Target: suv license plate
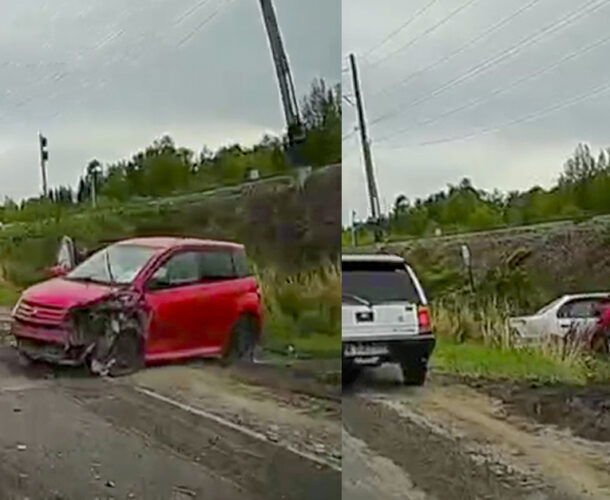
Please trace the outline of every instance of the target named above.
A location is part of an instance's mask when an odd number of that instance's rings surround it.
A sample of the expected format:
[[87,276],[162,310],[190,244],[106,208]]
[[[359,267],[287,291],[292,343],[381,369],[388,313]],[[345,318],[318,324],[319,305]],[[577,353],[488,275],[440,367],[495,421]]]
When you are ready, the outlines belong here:
[[383,345],[376,345],[372,346],[368,345],[348,345],[345,351],[346,355],[351,356],[359,357],[364,356],[380,356],[385,355],[389,352],[387,346]]
[[374,366],[378,364],[380,360],[381,359],[377,356],[378,357],[357,357],[353,358],[353,362],[357,365],[365,366],[369,365]]

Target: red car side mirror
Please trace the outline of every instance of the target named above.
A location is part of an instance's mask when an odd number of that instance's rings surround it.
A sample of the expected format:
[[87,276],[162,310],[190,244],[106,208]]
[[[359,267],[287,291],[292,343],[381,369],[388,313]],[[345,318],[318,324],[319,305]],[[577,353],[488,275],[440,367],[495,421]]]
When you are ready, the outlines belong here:
[[62,266],[54,266],[47,269],[46,272],[49,277],[54,278],[62,277],[68,274],[68,270],[66,269]]

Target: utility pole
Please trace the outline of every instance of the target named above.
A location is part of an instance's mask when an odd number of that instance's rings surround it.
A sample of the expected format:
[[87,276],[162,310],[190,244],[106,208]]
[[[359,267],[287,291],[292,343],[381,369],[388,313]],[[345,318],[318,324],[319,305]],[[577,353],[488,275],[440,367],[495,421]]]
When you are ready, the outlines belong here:
[[92,171],[91,182],[91,192],[92,206],[94,209],[97,208],[97,185],[96,187],[97,181],[97,175],[96,171]]
[[102,167],[100,163],[95,159],[90,161],[87,167],[86,173],[86,177],[90,185],[90,190],[92,206],[93,208],[97,208],[97,188],[98,176],[102,171]]
[[48,196],[47,173],[46,167],[49,156],[47,147],[48,145],[48,139],[39,132],[40,161],[41,170],[42,176],[42,190],[43,198],[46,198]]
[[375,223],[375,242],[381,242],[380,225],[379,227],[381,214],[379,196],[374,175],[373,163],[369,140],[367,133],[363,102],[361,93],[355,54],[349,54],[353,80],[353,85],[356,102],[363,157],[364,159],[372,221]]
[[288,145],[288,157],[296,166],[301,166],[302,162],[298,150],[300,145],[305,139],[304,129],[299,115],[298,102],[288,60],[282,40],[272,0],[259,0],[268,37],[274,63],[287,127]]

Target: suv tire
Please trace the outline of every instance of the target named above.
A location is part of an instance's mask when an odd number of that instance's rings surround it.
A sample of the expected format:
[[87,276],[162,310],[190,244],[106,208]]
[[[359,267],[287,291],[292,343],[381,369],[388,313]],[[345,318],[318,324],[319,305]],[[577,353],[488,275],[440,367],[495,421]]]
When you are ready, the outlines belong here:
[[350,362],[342,364],[342,386],[346,387],[352,385],[356,381],[359,376],[361,372],[361,368],[357,366]]
[[403,384],[409,386],[422,386],[425,382],[427,374],[427,359],[422,360],[414,360],[407,362],[402,362],[401,366],[403,377]]

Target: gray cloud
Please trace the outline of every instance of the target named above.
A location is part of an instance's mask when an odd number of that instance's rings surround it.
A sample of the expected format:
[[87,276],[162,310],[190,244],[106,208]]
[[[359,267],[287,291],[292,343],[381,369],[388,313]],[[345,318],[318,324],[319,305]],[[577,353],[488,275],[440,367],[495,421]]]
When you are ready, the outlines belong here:
[[[0,196],[22,197],[36,194],[39,188],[37,133],[41,129],[49,137],[50,151],[49,177],[52,184],[73,184],[92,156],[106,162],[122,158],[167,132],[180,144],[199,149],[205,144],[214,147],[233,141],[253,143],[266,132],[280,133],[284,127],[276,81],[258,3],[254,0],[193,0],[177,2],[168,0],[98,0],[84,3],[76,0],[25,0],[6,3],[0,23]],[[275,0],[276,9],[299,95],[306,94],[313,78],[322,77],[331,82],[339,81],[341,45],[339,0]]]
[[[607,30],[610,5],[605,5],[594,13],[528,46],[503,62],[415,106],[409,105],[463,74],[478,64],[506,50],[587,4],[589,0],[542,0],[489,37],[429,71],[419,74],[393,92],[379,92],[449,54],[530,1],[509,2],[479,0],[436,31],[379,64],[375,61],[416,37],[461,4],[465,0],[439,0],[431,10],[385,45],[360,62],[367,115],[370,120],[408,108],[404,112],[380,121],[370,129],[382,197],[390,206],[397,194],[404,193],[411,198],[427,195],[468,175],[477,186],[504,190],[526,188],[535,184],[549,186],[559,175],[563,162],[579,141],[587,141],[596,149],[610,145],[606,122],[610,107],[610,92],[537,119],[459,141],[425,146],[421,143],[470,134],[496,127],[588,92],[610,82],[610,66],[605,62],[610,40]],[[411,2],[384,0],[382,5],[364,0],[351,0],[343,5],[343,52],[363,55],[428,1]],[[353,208],[363,217],[368,211],[358,143],[353,135],[344,145],[343,217],[345,222]],[[471,100],[485,99],[498,89],[535,72],[604,37],[609,39],[597,47],[574,57],[555,69],[523,83],[480,104],[424,126],[419,125]],[[344,114],[344,131],[354,126],[355,114],[349,107]],[[350,92],[349,75],[344,75],[344,88]],[[405,133],[383,140],[388,135],[407,128]]]

